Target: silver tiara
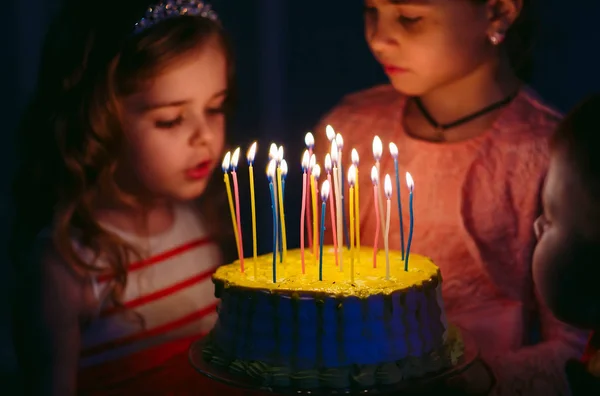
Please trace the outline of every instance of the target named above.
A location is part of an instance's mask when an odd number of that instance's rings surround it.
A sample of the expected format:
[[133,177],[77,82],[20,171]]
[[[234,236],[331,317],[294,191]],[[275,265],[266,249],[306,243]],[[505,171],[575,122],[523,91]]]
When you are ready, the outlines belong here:
[[211,5],[204,1],[198,0],[162,0],[147,9],[145,15],[135,25],[134,30],[134,34],[138,34],[147,29],[160,22],[170,18],[187,15],[204,17],[214,21],[218,21],[218,16],[212,9]]

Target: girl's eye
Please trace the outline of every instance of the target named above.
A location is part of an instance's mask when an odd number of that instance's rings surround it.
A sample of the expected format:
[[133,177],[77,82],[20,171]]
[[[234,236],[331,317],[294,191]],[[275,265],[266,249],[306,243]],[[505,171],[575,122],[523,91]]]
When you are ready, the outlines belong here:
[[162,129],[171,129],[179,125],[183,122],[183,118],[182,116],[178,116],[178,117],[172,120],[158,121],[157,120],[155,124],[157,128]]
[[398,19],[400,23],[407,25],[409,25],[417,23],[421,21],[422,19],[422,17],[410,17],[403,15],[401,15]]

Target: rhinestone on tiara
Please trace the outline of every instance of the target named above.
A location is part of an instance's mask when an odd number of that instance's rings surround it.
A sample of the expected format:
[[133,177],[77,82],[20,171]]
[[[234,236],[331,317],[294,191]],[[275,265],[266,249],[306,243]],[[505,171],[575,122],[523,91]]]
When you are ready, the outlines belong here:
[[170,18],[187,15],[203,17],[218,22],[218,16],[212,9],[211,5],[204,1],[198,0],[161,0],[155,5],[149,7],[142,18],[135,24],[134,30],[134,34],[138,34],[160,22]]

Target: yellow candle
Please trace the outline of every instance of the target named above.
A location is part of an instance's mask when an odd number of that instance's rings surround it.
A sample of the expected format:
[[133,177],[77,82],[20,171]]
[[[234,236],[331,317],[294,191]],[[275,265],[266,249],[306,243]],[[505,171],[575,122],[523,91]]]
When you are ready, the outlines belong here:
[[357,257],[358,262],[360,262],[360,251],[361,247],[360,240],[360,216],[359,193],[359,180],[358,167],[355,167],[356,171],[355,197],[355,211],[356,215],[355,219],[356,237],[356,248],[359,253]]
[[253,264],[254,276],[256,280],[257,274],[257,246],[256,223],[255,196],[254,183],[253,168],[253,164],[256,152],[257,143],[255,141],[251,146],[247,154],[247,157],[249,165],[249,178],[250,182],[251,202],[252,225],[253,245]]
[[277,184],[278,191],[278,195],[280,214],[279,218],[281,223],[282,240],[283,248],[283,261],[285,264],[287,249],[287,243],[285,221],[284,205],[283,201],[282,186],[282,172],[281,167],[277,167],[277,172],[278,186]]
[[318,244],[317,240],[318,234],[317,222],[318,218],[317,211],[317,200],[315,180],[314,173],[312,173],[310,177],[311,189],[312,207],[313,217],[312,215],[313,227],[313,255],[315,266],[317,262],[317,248]]
[[350,225],[349,224],[350,231],[350,235],[351,257],[351,282],[354,283],[354,260],[355,256],[354,239],[354,227],[355,223],[354,210],[354,187],[350,185],[349,192],[349,198],[350,202],[349,203]]
[[224,175],[224,180],[226,187],[231,216],[234,233],[236,242],[236,246],[238,250],[238,257],[240,252],[239,249],[239,239],[235,213],[233,201],[231,188],[229,178],[229,176],[226,172]]

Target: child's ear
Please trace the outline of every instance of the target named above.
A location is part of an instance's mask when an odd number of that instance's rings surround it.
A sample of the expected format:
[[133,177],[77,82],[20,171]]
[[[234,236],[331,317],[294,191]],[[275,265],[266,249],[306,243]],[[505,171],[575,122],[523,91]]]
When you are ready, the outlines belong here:
[[487,4],[488,10],[488,16],[490,23],[489,30],[489,34],[497,34],[499,33],[505,35],[512,24],[516,21],[522,10],[524,0],[488,0]]

